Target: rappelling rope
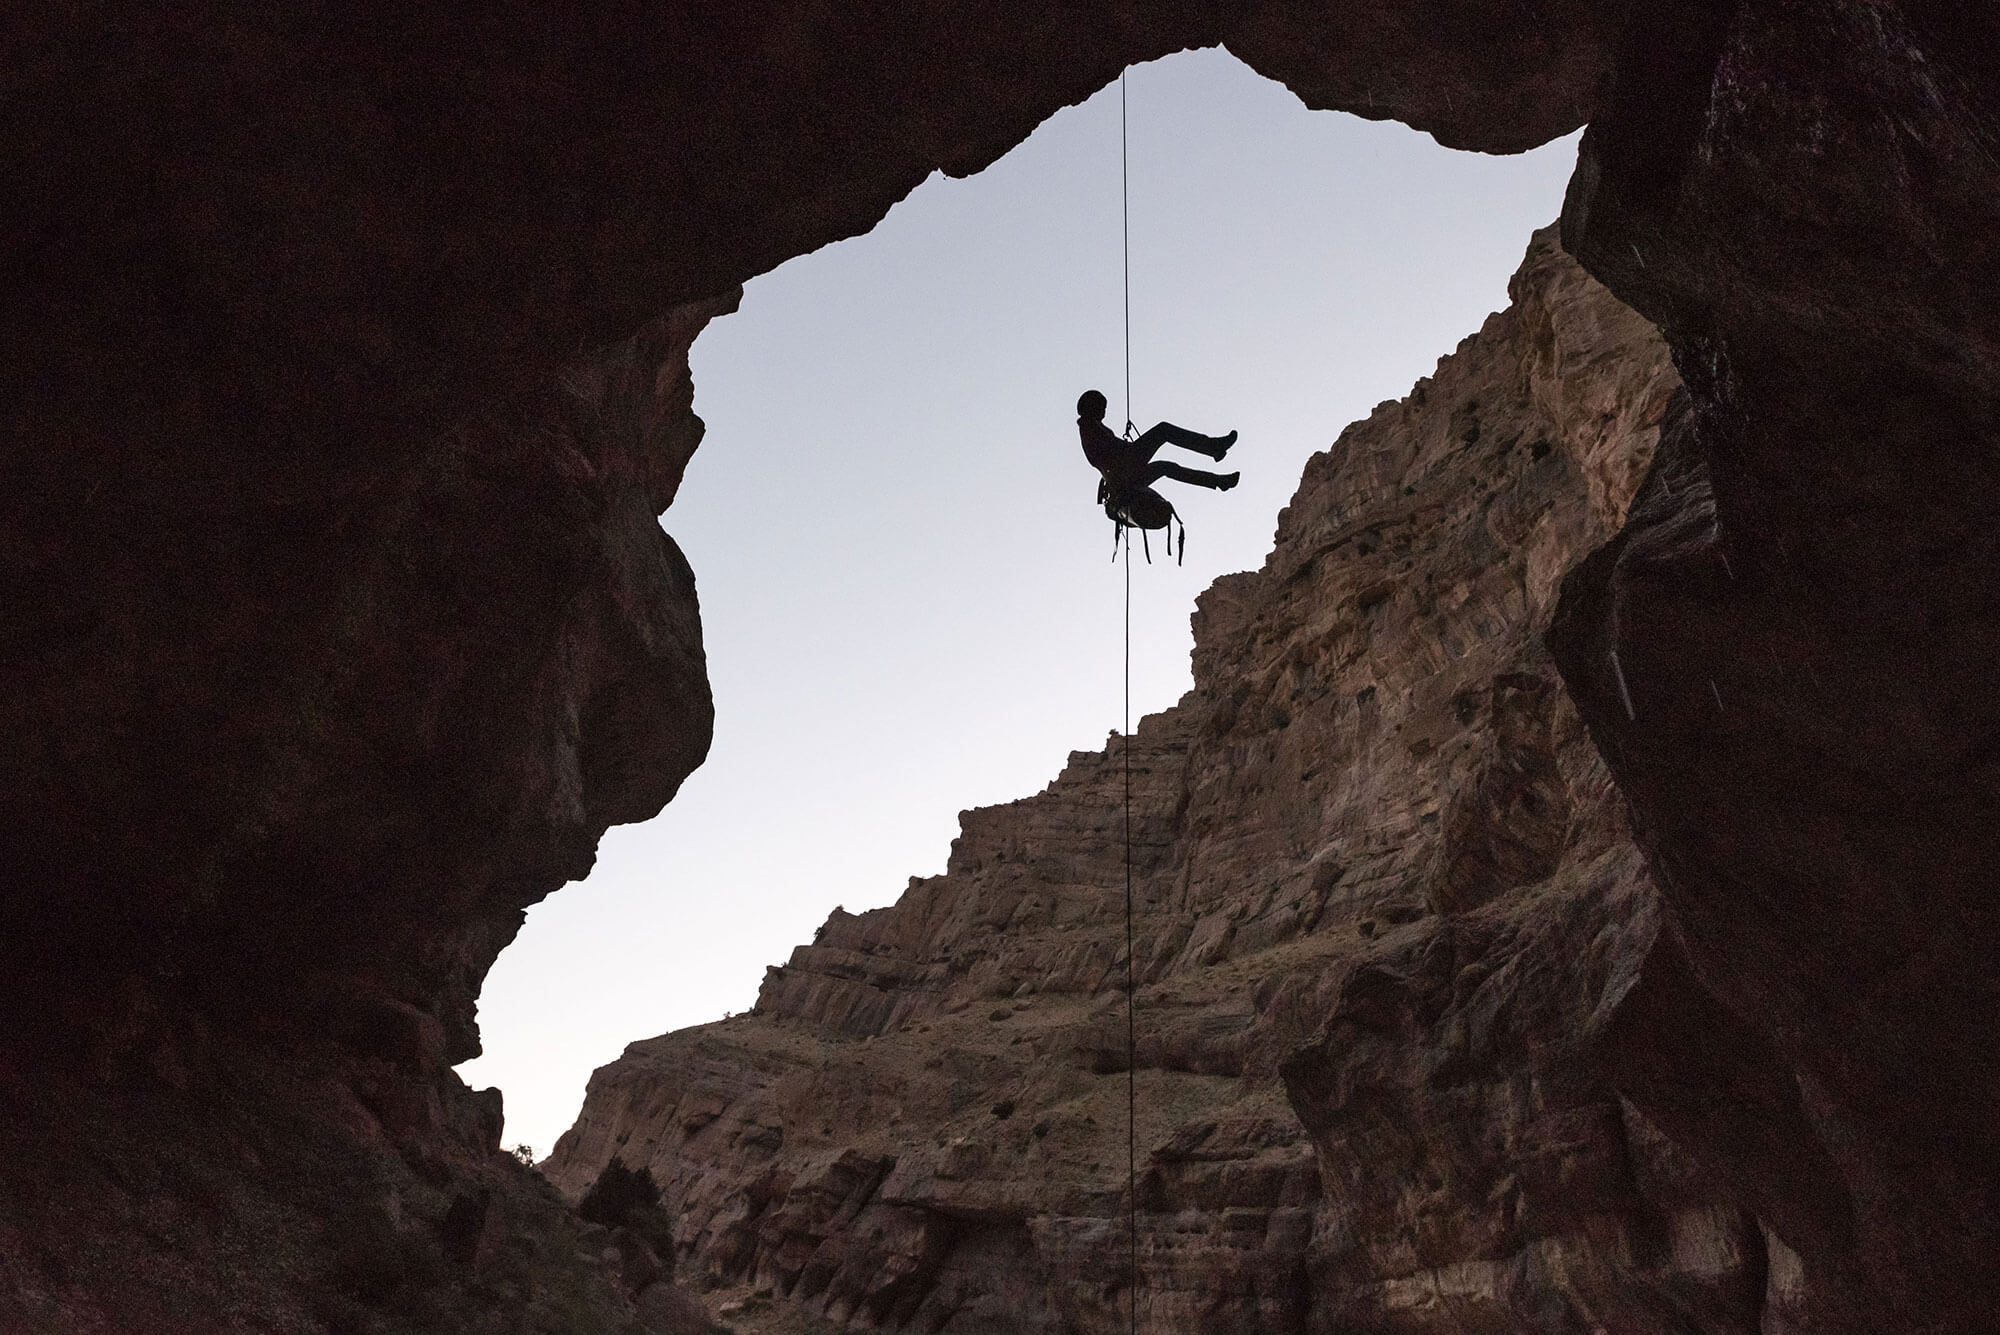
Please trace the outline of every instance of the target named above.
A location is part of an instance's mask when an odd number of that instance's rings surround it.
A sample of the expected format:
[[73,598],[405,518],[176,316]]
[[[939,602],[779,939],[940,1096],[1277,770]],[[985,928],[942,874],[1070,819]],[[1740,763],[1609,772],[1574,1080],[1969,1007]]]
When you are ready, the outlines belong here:
[[1123,758],[1125,913],[1126,944],[1128,1144],[1128,1234],[1131,1264],[1130,1329],[1136,1335],[1139,1273],[1136,1174],[1136,1058],[1135,999],[1136,991],[1132,835],[1131,758],[1131,561],[1128,535],[1125,545],[1125,592]]
[[1127,125],[1126,74],[1121,70],[1120,85],[1121,204],[1125,388],[1125,439],[1136,437],[1136,428],[1132,413],[1131,376],[1131,285],[1129,227],[1129,159]]
[[[1124,536],[1125,574],[1124,605],[1124,688],[1122,721],[1124,896],[1127,967],[1126,974],[1128,1135],[1128,1238],[1131,1268],[1129,1293],[1130,1331],[1138,1335],[1137,1305],[1140,1281],[1136,1176],[1136,1038],[1135,1015],[1136,981],[1133,878],[1131,768],[1131,560],[1129,530],[1121,527]],[[1129,161],[1127,123],[1126,74],[1120,73],[1121,206],[1123,267],[1126,439],[1136,436],[1131,397],[1131,290],[1129,228]]]

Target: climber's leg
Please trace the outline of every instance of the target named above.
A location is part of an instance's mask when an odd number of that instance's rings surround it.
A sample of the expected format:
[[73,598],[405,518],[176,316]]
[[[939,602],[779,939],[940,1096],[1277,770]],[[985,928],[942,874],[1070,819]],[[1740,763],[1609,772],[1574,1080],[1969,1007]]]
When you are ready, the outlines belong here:
[[1133,445],[1145,449],[1147,458],[1163,444],[1173,444],[1220,460],[1236,441],[1237,433],[1233,431],[1222,437],[1209,437],[1168,422],[1161,422],[1139,436]]
[[1176,480],[1193,485],[1218,490],[1228,490],[1237,484],[1240,474],[1235,472],[1221,474],[1185,467],[1168,461],[1160,461],[1149,464],[1143,477],[1148,484],[1164,478]]

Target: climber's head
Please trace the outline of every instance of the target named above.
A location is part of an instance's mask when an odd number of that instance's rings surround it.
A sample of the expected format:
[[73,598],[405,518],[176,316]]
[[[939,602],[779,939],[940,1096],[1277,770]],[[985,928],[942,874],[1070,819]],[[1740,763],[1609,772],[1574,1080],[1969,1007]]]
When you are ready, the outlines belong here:
[[1083,393],[1077,402],[1077,410],[1079,418],[1084,420],[1102,422],[1108,407],[1108,402],[1105,395],[1094,388]]

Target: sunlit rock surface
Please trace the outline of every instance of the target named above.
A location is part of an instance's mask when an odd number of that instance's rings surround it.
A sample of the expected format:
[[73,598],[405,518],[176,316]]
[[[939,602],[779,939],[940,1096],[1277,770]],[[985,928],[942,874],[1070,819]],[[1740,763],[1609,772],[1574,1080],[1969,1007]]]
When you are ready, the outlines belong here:
[[[1617,527],[1678,383],[1654,330],[1578,270],[1543,233],[1514,284],[1515,299],[1400,403],[1386,404],[1310,463],[1262,571],[1223,578],[1198,605],[1195,692],[1140,727],[1130,755],[1134,812],[1141,1317],[1148,1328],[1193,1331],[1518,1328],[1758,1330],[1765,1252],[1759,1229],[1615,1094],[1603,1055],[1659,965],[1659,907],[1612,787],[1539,642],[1563,573]],[[915,882],[894,908],[835,917],[767,979],[754,1014],[640,1043],[594,1077],[584,1111],[547,1166],[557,1184],[578,1193],[614,1155],[652,1168],[680,1217],[684,1272],[725,1288],[765,1287],[829,1318],[897,1329],[1121,1330],[1128,1298],[1124,987],[1123,742],[1078,756],[1042,795],[967,814],[945,876]]]

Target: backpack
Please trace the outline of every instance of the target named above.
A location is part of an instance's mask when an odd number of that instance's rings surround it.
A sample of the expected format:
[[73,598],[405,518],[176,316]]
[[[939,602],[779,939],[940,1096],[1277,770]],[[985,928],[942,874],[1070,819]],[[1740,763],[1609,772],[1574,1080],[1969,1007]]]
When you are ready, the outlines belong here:
[[1174,526],[1180,528],[1177,564],[1185,560],[1185,526],[1173,505],[1150,486],[1141,484],[1124,486],[1114,489],[1100,479],[1097,498],[1114,524],[1114,561],[1119,541],[1126,540],[1127,529],[1140,530],[1147,562],[1151,561],[1148,531],[1166,530],[1167,555],[1175,555]]

